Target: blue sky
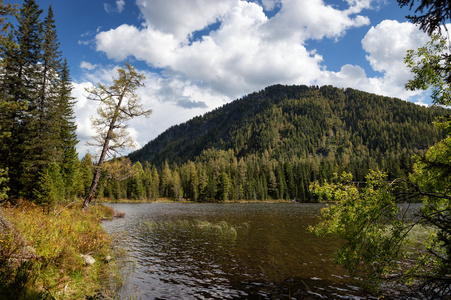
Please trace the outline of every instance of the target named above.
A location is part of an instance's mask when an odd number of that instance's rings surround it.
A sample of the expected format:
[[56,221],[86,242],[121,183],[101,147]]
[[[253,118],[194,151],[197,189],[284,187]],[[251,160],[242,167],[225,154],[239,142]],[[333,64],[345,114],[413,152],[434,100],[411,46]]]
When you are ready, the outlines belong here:
[[146,86],[138,92],[146,106],[154,111],[150,118],[133,120],[130,124],[130,133],[141,147],[171,126],[181,123],[243,96],[273,84],[329,85],[352,88],[424,104],[430,103],[425,93],[405,91],[404,84],[412,76],[402,62],[407,49],[417,49],[428,40],[427,36],[406,20],[408,9],[400,9],[395,0],[254,0],[36,0],[45,17],[49,4],[53,8],[63,57],[68,60],[74,85],[73,95],[77,98],[76,111],[79,140],[78,150],[81,156],[88,151],[95,154],[95,149],[90,149],[84,144],[94,133],[88,117],[95,114],[97,104],[87,101],[84,89],[100,82],[108,84],[118,67],[128,61],[146,76]]

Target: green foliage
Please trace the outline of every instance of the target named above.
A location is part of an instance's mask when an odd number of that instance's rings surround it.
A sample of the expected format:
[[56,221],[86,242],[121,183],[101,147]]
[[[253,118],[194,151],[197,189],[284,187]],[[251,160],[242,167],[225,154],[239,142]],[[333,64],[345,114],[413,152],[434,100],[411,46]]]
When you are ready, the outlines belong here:
[[[15,14],[17,10],[12,4],[5,5],[3,0],[0,3],[0,27],[1,31],[0,38],[0,48],[14,49],[18,46],[12,41],[12,39],[6,36],[10,29],[11,25],[7,20],[8,17]],[[0,100],[0,111],[2,112],[0,115],[0,140],[3,144],[3,138],[7,138],[11,137],[10,126],[11,121],[7,119],[10,114],[22,108],[19,105],[5,101],[2,97]],[[8,172],[8,167],[4,168],[0,168],[0,201],[5,199],[9,190],[7,183],[9,181]],[[3,69],[5,67],[5,63],[3,60],[0,65]]]
[[409,50],[405,58],[405,62],[415,77],[407,82],[406,88],[410,90],[431,90],[431,97],[434,104],[449,105],[451,104],[451,88],[448,77],[451,69],[451,61],[443,58],[448,49],[447,40],[439,35],[434,34],[426,45],[416,50]]
[[[415,193],[423,199],[424,206],[421,211],[421,217],[425,224],[434,228],[435,233],[428,244],[428,251],[433,265],[427,269],[425,288],[432,292],[437,292],[440,296],[445,295],[449,297],[451,293],[451,280],[449,272],[451,268],[451,196],[450,183],[451,165],[450,161],[451,153],[451,119],[449,114],[437,120],[436,125],[447,133],[447,137],[442,140],[429,149],[425,155],[418,157],[418,161],[415,167],[415,171],[410,177],[416,188]],[[413,21],[418,22],[423,30],[431,36],[431,41],[415,51],[410,51],[405,59],[415,77],[406,86],[409,90],[430,90],[435,104],[450,106],[451,102],[451,56],[449,52],[450,40],[449,35],[441,35],[442,30],[440,26],[445,24],[451,20],[451,8],[447,1],[421,1],[415,12],[423,15],[411,17]],[[413,1],[397,1],[402,5],[409,3],[413,7]]]
[[64,198],[64,194],[65,188],[59,165],[55,162],[53,162],[41,169],[39,176],[39,181],[37,182],[37,186],[34,190],[35,203],[47,206],[52,207]]
[[378,171],[371,171],[366,178],[366,182],[360,186],[352,182],[352,174],[346,173],[336,179],[337,183],[325,183],[321,185],[317,182],[312,185],[313,192],[319,197],[320,201],[334,202],[322,210],[320,222],[309,229],[317,235],[335,234],[344,241],[336,254],[336,261],[350,271],[352,276],[359,276],[369,280],[379,279],[398,269],[402,250],[401,245],[411,226],[403,223],[396,217],[399,212],[399,208],[396,203],[396,199],[388,192],[389,184],[385,182],[386,175]]
[[450,161],[451,153],[451,137],[449,136],[430,148],[426,155],[420,158],[415,166],[415,172],[411,175],[410,180],[417,186],[417,192],[423,201],[424,206],[421,210],[421,216],[425,224],[435,229],[435,233],[430,242],[428,249],[434,261],[434,268],[431,269],[429,275],[432,288],[437,288],[451,294],[451,280],[449,277],[449,270],[451,270],[451,172],[451,165]]
[[227,173],[223,172],[222,172],[219,177],[218,181],[218,199],[223,200],[228,200],[228,195],[231,184],[228,176]]
[[0,169],[0,201],[3,200],[7,197],[7,192],[9,191],[9,187],[6,184],[8,180],[7,173],[8,170]]
[[[423,155],[418,156],[413,172],[405,184],[386,184],[379,172],[371,172],[365,186],[360,188],[351,182],[352,178],[348,173],[343,175],[347,183],[314,185],[314,191],[319,197],[336,201],[335,205],[326,208],[322,213],[320,223],[311,229],[314,233],[321,234],[333,233],[343,238],[343,245],[337,253],[337,261],[342,264],[353,274],[377,279],[394,273],[397,280],[415,284],[432,297],[445,298],[451,296],[451,282],[449,271],[451,267],[451,220],[450,191],[451,158],[450,121],[449,115],[443,117],[436,123],[447,132],[448,136],[433,146]],[[413,21],[421,24],[421,28],[432,36],[432,40],[417,51],[409,51],[405,60],[415,77],[406,84],[407,88],[413,90],[431,90],[433,102],[437,104],[450,105],[451,61],[447,49],[447,40],[436,34],[439,26],[449,20],[451,11],[448,3],[443,1],[421,1],[415,12],[428,11],[423,15],[411,17]],[[418,196],[425,204],[420,210],[419,218],[406,222],[399,218],[398,211],[395,201],[406,196],[410,200]],[[401,6],[408,5],[413,8],[414,0],[397,0]],[[418,228],[427,229],[429,233],[417,235]],[[413,248],[408,246],[409,239],[413,239]]]

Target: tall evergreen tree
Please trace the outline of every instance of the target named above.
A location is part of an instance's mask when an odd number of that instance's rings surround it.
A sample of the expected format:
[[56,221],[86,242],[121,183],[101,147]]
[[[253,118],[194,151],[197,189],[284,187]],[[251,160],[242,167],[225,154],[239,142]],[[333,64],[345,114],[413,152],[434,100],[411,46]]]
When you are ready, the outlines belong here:
[[9,36],[15,40],[17,48],[10,44],[2,44],[2,60],[5,64],[2,69],[1,88],[1,94],[6,101],[21,108],[2,115],[0,122],[5,124],[11,134],[7,146],[0,148],[3,163],[2,167],[9,167],[11,180],[10,184],[12,197],[36,198],[39,193],[39,181],[46,177],[40,175],[45,174],[46,170],[50,164],[59,164],[51,171],[61,173],[54,176],[62,177],[64,182],[62,194],[67,196],[75,192],[75,175],[79,164],[75,148],[77,141],[75,132],[76,128],[74,120],[73,99],[70,94],[72,89],[67,63],[61,64],[61,55],[52,6],[48,8],[48,13],[42,23],[40,18],[42,13],[35,0],[25,0],[22,7],[17,15],[18,27]]
[[[2,93],[0,93],[0,173],[0,201],[6,198],[9,187],[7,184],[9,180],[8,175],[8,165],[6,162],[6,156],[3,154],[7,154],[5,150],[7,150],[8,140],[11,135],[11,127],[12,123],[10,117],[21,107],[9,101],[6,93],[4,93],[2,88]],[[0,47],[1,55],[12,49],[15,49],[17,45],[14,42],[12,38],[11,24],[7,20],[8,17],[16,13],[16,8],[11,4],[4,5],[3,0],[0,0]],[[6,61],[2,60],[0,63],[0,67],[3,72],[6,68]],[[3,86],[5,76],[1,76],[0,86]],[[4,221],[1,214],[0,216],[0,223]]]
[[61,153],[58,153],[60,141],[59,135],[61,114],[59,107],[59,93],[61,62],[61,55],[59,49],[59,44],[57,36],[55,22],[51,5],[48,10],[48,14],[43,23],[43,31],[41,43],[41,54],[39,67],[40,83],[38,94],[38,103],[36,111],[38,126],[38,137],[35,146],[43,166],[47,164],[51,161],[58,161]]
[[78,155],[76,151],[76,145],[78,141],[76,133],[75,115],[73,107],[75,103],[74,98],[71,96],[72,88],[68,65],[66,60],[64,60],[61,72],[61,78],[59,82],[59,87],[57,97],[57,103],[56,107],[59,111],[56,115],[58,119],[57,125],[59,129],[59,149],[57,149],[60,156],[61,171],[66,191],[66,196],[73,195],[76,189],[75,183],[77,180],[79,165]]
[[39,70],[38,66],[41,56],[41,46],[42,24],[40,20],[40,16],[42,12],[34,0],[26,0],[19,12],[18,17],[18,28],[15,32],[16,43],[18,44],[18,49],[9,49],[8,57],[6,57],[7,64],[6,69],[8,76],[5,80],[5,88],[12,102],[22,105],[27,105],[27,109],[23,109],[16,112],[12,117],[14,121],[11,130],[11,142],[8,157],[8,163],[10,171],[10,180],[11,192],[13,196],[28,197],[32,197],[32,191],[28,188],[36,178],[39,170],[35,149],[35,143],[37,139],[38,126],[37,117],[39,82]]

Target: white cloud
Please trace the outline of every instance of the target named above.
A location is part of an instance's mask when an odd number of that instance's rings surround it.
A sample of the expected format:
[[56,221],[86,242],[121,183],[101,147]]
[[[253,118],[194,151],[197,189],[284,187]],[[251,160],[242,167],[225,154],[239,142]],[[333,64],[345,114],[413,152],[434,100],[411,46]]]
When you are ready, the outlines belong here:
[[369,1],[352,1],[348,10],[339,10],[330,5],[326,5],[322,0],[305,0],[301,1],[289,0],[285,0],[279,13],[271,19],[271,21],[265,29],[272,34],[272,38],[282,38],[286,39],[294,35],[300,42],[304,42],[309,39],[336,38],[343,36],[346,31],[353,27],[358,27],[369,24],[369,19],[361,15],[353,16],[365,8],[369,8]]
[[149,28],[141,30],[131,25],[124,24],[114,29],[99,33],[96,38],[97,42],[97,50],[105,52],[109,58],[119,61],[125,60],[128,56],[133,56],[140,60],[145,61],[158,67],[166,67],[171,64],[171,60],[179,44],[172,35],[163,33]]
[[173,35],[177,40],[181,41],[185,39],[195,31],[200,30],[222,18],[227,13],[236,5],[239,0],[192,0],[188,1],[184,0],[136,0],[137,3],[149,27],[153,28],[163,33]]
[[89,151],[89,152],[93,154],[96,152],[85,144],[87,141],[91,140],[91,136],[92,136],[96,133],[91,126],[91,123],[89,118],[92,113],[96,111],[95,103],[87,100],[87,94],[84,89],[94,86],[89,82],[84,82],[82,83],[73,83],[72,96],[76,98],[77,102],[75,103],[74,110],[76,118],[77,132],[77,136],[80,142],[77,145],[77,149],[78,153],[82,156]]
[[116,0],[117,11],[120,13],[124,10],[125,2],[124,0]]
[[373,77],[368,77],[363,68],[359,66],[344,65],[339,72],[334,72],[324,71],[323,76],[319,78],[318,84],[329,84],[340,87],[350,87],[377,94],[404,99],[408,99],[412,98],[415,102],[421,102],[416,98],[424,93],[420,91],[406,91],[404,84],[413,76],[403,61],[408,49],[416,49],[425,44],[428,39],[427,35],[421,31],[414,25],[406,22],[402,23],[392,20],[385,20],[379,24],[370,28],[366,35],[362,40],[362,48],[368,53],[366,57],[373,70],[381,74]]
[[104,10],[108,13],[110,13],[110,5],[106,3],[104,3]]
[[80,65],[80,68],[85,69],[91,71],[95,69],[96,67],[97,69],[97,65],[89,63],[90,62],[82,61]]
[[113,6],[107,3],[103,3],[104,9],[108,14],[113,13],[115,12],[120,13],[124,10],[125,2],[125,0],[116,0],[115,5],[116,3],[116,7]]
[[410,23],[405,22],[401,23],[391,20],[386,20],[375,26],[370,29],[362,41],[362,48],[368,53],[367,58],[374,70],[383,73],[387,79],[393,80],[396,85],[404,85],[411,76],[410,72],[406,66],[403,59],[408,49],[416,49],[426,43],[429,38],[424,32],[420,31],[418,27]]
[[262,4],[264,8],[266,11],[270,11],[274,10],[274,8],[280,5],[282,1],[280,0],[262,0]]
[[[349,28],[368,24],[365,17],[350,18],[350,12],[344,12],[325,5],[319,0],[311,0],[306,6],[303,1],[285,1],[280,12],[270,20],[266,17],[261,6],[254,3],[239,0],[215,2],[214,5],[200,1],[192,2],[162,1],[151,2],[139,0],[138,3],[148,23],[143,29],[125,24],[97,35],[97,50],[104,52],[109,58],[121,61],[131,56],[144,61],[155,67],[163,68],[166,76],[178,76],[184,80],[196,81],[209,88],[233,98],[276,82],[287,83],[312,83],[319,74],[321,56],[313,53],[309,53],[301,42],[306,38],[339,37]],[[190,44],[187,38],[192,32],[213,23],[218,17],[222,21],[219,29]],[[199,5],[205,6],[200,15],[198,11]],[[288,22],[294,30],[286,31]],[[333,24],[328,23],[327,19],[334,19]],[[191,21],[191,15],[197,21]]]

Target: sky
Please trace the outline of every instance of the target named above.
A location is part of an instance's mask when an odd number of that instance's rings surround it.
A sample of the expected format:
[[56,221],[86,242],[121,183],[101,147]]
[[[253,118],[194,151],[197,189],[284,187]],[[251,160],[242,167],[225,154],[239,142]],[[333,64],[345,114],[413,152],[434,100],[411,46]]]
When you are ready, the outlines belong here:
[[[431,103],[426,93],[406,91],[404,85],[412,76],[402,61],[408,49],[416,49],[428,42],[428,37],[404,17],[412,12],[399,8],[395,0],[149,0],[37,0],[45,18],[50,4],[54,12],[62,56],[68,60],[73,84],[73,95],[76,99],[75,110],[79,142],[77,148],[80,157],[89,152],[95,155],[97,150],[85,144],[95,132],[91,125],[90,116],[95,114],[98,103],[88,100],[85,89],[101,83],[108,84],[126,62],[130,63],[146,76],[145,86],[137,91],[145,107],[154,111],[148,120],[143,117],[131,120],[129,130],[139,149],[171,126],[182,123],[272,84],[303,85],[331,85],[344,88],[351,88],[386,96],[394,97],[424,105]],[[123,154],[133,151],[127,148]]]

